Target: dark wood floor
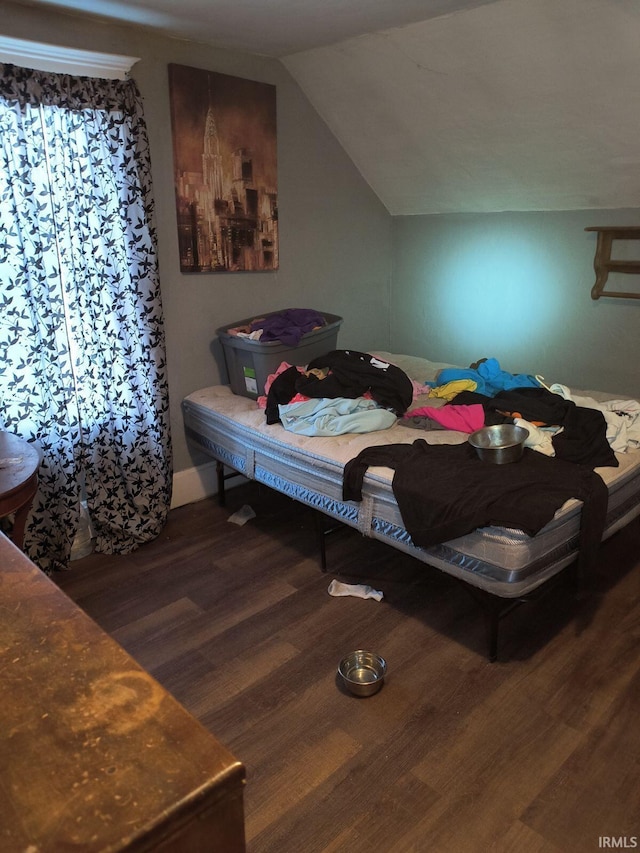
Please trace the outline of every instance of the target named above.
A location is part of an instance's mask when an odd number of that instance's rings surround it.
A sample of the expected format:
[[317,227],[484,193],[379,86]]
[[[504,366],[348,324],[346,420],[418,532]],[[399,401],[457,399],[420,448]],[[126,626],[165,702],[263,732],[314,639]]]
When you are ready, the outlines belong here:
[[[249,853],[359,853],[363,851],[445,853],[593,851],[612,845],[600,837],[625,838],[629,847],[640,832],[640,526],[637,520],[602,546],[594,592],[588,602],[578,602],[567,592],[518,608],[503,622],[499,662],[487,662],[483,616],[464,588],[446,576],[348,529],[328,539],[329,573],[320,572],[312,512],[263,487],[251,483],[228,491],[228,508],[219,508],[214,499],[173,510],[162,537],[127,556],[92,555],[72,564],[72,570],[55,576],[60,586],[247,765],[246,828]],[[342,693],[334,678],[342,654],[359,646],[376,650],[388,659],[388,679],[379,694],[362,700]],[[383,590],[384,601],[330,597],[326,588],[333,577]],[[228,522],[228,515],[248,503],[257,516],[242,527]]]

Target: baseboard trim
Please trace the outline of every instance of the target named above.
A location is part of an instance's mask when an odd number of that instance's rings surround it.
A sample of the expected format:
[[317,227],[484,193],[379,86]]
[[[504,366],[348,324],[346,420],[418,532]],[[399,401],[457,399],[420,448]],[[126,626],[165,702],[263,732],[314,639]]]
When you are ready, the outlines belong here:
[[[171,509],[202,500],[218,493],[216,462],[212,461],[199,466],[195,466],[181,471],[175,472],[173,476],[173,483]],[[234,479],[234,486],[246,481],[246,478]]]

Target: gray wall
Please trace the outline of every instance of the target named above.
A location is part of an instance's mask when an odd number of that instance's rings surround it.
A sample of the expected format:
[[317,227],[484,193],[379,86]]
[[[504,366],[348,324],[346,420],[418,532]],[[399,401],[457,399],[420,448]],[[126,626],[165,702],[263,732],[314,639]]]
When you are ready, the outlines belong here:
[[[310,307],[344,317],[337,344],[358,349],[387,348],[389,339],[388,313],[391,253],[391,218],[281,63],[275,60],[236,52],[223,51],[189,41],[159,37],[143,29],[91,22],[81,16],[43,11],[4,2],[0,4],[0,31],[6,35],[67,46],[141,57],[131,72],[143,96],[151,149],[159,249],[160,273],[166,324],[175,470],[180,471],[205,460],[187,449],[179,406],[184,396],[197,389],[226,380],[225,369],[216,354],[215,329],[243,318],[288,307]],[[178,63],[272,84],[277,87],[279,224],[280,230],[280,267],[277,272],[255,273],[180,274],[177,245],[167,64]]]
[[[508,372],[542,374],[548,382],[559,382],[579,388],[611,391],[622,396],[640,397],[640,300],[612,298],[591,299],[590,291],[594,283],[595,234],[583,231],[587,226],[640,225],[640,210],[619,210],[394,217],[393,282],[391,309],[391,351],[400,349],[435,360],[466,366],[483,357],[495,357]],[[610,277],[606,289],[640,293],[637,276],[617,274]],[[640,242],[620,244],[619,257],[640,259]]]

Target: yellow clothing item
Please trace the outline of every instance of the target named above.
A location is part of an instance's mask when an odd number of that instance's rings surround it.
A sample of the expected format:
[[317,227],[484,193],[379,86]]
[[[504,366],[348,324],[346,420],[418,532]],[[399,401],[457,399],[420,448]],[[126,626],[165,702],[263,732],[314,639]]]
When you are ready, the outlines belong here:
[[463,391],[475,391],[477,388],[477,383],[470,379],[461,379],[448,382],[440,386],[435,387],[430,390],[428,396],[440,398],[449,401],[453,399],[458,394]]

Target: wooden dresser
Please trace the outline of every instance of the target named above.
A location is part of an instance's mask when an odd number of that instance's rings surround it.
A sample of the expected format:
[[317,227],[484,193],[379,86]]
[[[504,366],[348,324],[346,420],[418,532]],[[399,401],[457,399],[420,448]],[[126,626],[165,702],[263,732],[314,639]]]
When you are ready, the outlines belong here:
[[12,543],[0,533],[0,850],[18,853],[149,851],[164,853],[240,853],[245,850],[243,807],[244,767],[166,691],[84,613]]

